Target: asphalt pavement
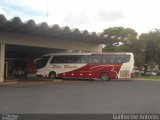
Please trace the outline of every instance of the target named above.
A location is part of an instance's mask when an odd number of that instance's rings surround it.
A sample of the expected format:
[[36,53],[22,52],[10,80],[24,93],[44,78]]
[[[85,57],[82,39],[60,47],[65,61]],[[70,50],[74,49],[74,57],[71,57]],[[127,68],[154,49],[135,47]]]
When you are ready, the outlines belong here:
[[113,80],[109,82],[97,81],[68,81],[45,84],[20,85],[15,84],[13,85],[0,86],[0,113],[23,113],[27,114],[32,113],[45,113],[50,114],[48,113],[54,114],[58,113],[65,114],[63,113],[78,114],[89,114],[120,113],[160,113],[160,81],[146,80],[117,80],[115,81]]

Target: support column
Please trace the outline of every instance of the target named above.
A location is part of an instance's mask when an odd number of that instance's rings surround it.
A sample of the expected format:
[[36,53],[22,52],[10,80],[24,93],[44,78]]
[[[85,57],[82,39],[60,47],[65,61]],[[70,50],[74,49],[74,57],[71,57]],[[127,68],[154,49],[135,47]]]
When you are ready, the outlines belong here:
[[0,82],[4,82],[4,70],[5,56],[5,43],[0,43]]

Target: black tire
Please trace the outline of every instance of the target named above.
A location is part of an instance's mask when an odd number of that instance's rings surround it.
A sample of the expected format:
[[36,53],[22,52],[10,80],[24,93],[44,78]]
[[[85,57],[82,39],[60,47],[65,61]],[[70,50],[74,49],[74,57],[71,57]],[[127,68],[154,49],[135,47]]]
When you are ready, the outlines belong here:
[[105,73],[105,72],[101,74],[100,79],[103,81],[110,81],[111,80],[108,74],[109,73]]
[[48,78],[53,80],[56,79],[56,73],[54,72],[50,72],[48,77],[50,77]]

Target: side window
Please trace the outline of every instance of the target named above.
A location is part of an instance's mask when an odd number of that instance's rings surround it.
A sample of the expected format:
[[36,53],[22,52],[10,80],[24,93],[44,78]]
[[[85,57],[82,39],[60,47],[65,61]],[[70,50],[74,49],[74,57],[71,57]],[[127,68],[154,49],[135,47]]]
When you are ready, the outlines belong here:
[[49,62],[52,63],[66,63],[66,61],[65,56],[53,56],[51,61]]
[[89,63],[101,63],[101,56],[95,55],[91,55],[93,56],[89,56]]
[[129,62],[130,58],[130,55],[116,55],[116,63],[124,63]]
[[88,61],[88,56],[75,56],[75,59],[76,63],[87,63]]
[[64,58],[66,61],[66,63],[75,63],[76,61],[75,56],[65,56]]
[[102,63],[107,64],[114,64],[115,62],[115,55],[105,55],[103,56],[102,57]]
[[50,63],[87,63],[88,61],[88,56],[81,56],[77,55],[73,56],[73,55],[68,56],[56,55],[58,56],[53,56],[52,61],[51,59]]

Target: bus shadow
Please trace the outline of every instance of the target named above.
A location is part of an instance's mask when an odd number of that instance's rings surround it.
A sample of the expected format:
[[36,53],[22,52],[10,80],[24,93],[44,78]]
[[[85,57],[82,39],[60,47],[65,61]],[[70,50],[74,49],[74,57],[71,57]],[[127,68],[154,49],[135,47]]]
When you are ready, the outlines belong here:
[[94,80],[96,79],[82,79],[78,78],[80,79],[75,78],[77,79],[73,78],[64,78],[61,80],[66,81],[82,81],[86,82],[84,81],[89,82],[133,82],[136,80],[132,80],[128,79],[127,80],[121,79],[116,79],[108,81],[104,81],[99,79]]
[[90,82],[96,81],[93,79],[85,79],[77,78],[79,79],[75,78],[77,79],[73,78],[64,78],[61,80],[66,81],[90,81],[88,82],[92,81]]

